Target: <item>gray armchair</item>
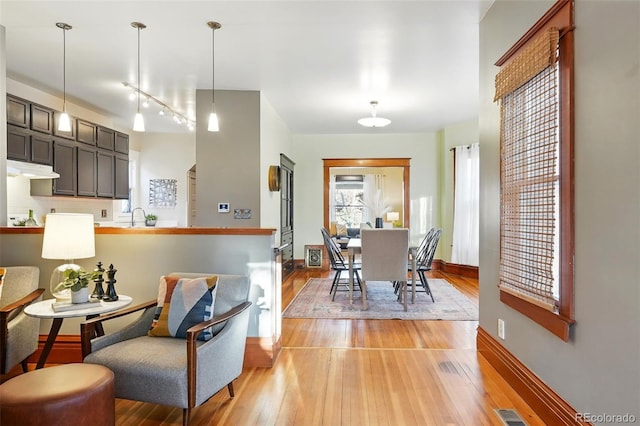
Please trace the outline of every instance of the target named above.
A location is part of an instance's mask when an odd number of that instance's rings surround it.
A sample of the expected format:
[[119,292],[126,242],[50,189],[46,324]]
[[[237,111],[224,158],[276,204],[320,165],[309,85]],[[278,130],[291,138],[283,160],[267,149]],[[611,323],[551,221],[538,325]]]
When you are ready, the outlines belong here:
[[22,310],[25,306],[41,299],[44,289],[38,288],[39,282],[39,268],[34,266],[14,266],[5,268],[5,274],[0,280],[2,284],[2,290],[0,294],[0,373],[5,374],[21,362],[23,371],[27,371],[27,358],[37,350],[38,342],[40,320],[26,315]]
[[[81,336],[84,362],[103,365],[111,369],[115,375],[115,397],[179,407],[183,408],[183,425],[188,425],[191,409],[202,404],[227,385],[230,395],[234,397],[233,382],[242,372],[249,316],[248,308],[251,304],[248,300],[250,284],[248,277],[216,274],[219,278],[212,319],[188,328],[186,340],[172,337],[151,337],[147,335],[153,318],[156,304],[155,300],[141,305],[85,321],[81,325]],[[98,337],[103,323],[111,319],[142,311],[142,315],[126,327],[113,333]],[[207,341],[196,340],[198,334],[212,325],[214,337]],[[172,273],[180,277],[193,278],[213,274]]]

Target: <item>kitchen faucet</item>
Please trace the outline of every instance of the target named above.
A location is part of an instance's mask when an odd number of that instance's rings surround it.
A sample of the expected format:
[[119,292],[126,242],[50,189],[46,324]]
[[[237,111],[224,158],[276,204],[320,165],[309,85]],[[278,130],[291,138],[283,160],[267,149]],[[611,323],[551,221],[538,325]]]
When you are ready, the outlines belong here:
[[138,208],[134,208],[131,212],[131,227],[134,227],[135,225],[134,214],[136,210],[141,210],[143,213],[143,215],[146,219],[146,214],[144,210],[140,207],[136,207]]

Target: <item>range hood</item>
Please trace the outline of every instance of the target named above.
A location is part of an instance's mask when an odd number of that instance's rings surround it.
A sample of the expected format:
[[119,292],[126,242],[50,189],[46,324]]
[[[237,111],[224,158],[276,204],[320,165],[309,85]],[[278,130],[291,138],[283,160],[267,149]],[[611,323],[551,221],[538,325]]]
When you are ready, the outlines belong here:
[[10,176],[22,176],[31,179],[46,179],[59,178],[60,176],[58,173],[54,172],[51,166],[12,160],[7,160],[7,174]]

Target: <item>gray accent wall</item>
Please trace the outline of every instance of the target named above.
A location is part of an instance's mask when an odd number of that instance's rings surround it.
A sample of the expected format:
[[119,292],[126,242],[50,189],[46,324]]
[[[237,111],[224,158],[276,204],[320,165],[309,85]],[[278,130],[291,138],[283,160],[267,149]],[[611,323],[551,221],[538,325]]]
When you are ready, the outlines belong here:
[[[197,114],[196,139],[196,227],[228,227],[233,228],[260,227],[260,110],[260,91],[241,91],[215,90],[216,109],[219,119],[220,132],[207,132],[208,117],[211,110],[212,90],[198,90],[196,94]],[[234,209],[251,209],[251,219],[234,219]],[[230,203],[230,213],[218,213],[218,203]]]
[[[481,148],[480,301],[480,325],[580,413],[619,415],[630,414],[640,421],[640,175],[640,36],[640,1],[575,1],[575,323],[569,342],[565,343],[543,328],[500,302],[498,291],[499,239],[499,110],[493,99],[495,75],[498,69],[492,64],[553,5],[553,1],[515,1],[497,0],[480,23],[480,144]],[[506,340],[497,339],[497,318],[506,321]]]

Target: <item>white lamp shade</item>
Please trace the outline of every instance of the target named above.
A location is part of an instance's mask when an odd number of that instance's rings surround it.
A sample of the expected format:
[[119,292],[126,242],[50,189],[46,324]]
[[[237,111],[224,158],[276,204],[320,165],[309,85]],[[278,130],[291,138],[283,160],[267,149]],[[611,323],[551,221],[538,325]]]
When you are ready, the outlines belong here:
[[94,219],[92,214],[57,213],[47,214],[45,225],[42,250],[42,258],[49,259],[69,259],[67,260],[90,258],[95,256],[95,242]]
[[211,112],[208,123],[208,131],[213,132],[218,132],[219,130],[219,126],[217,114],[215,112]]
[[145,130],[144,118],[140,112],[139,112],[135,115],[133,127],[133,131],[142,132],[146,131]]
[[70,132],[71,130],[71,121],[69,115],[68,115],[65,110],[60,116],[59,122],[58,125],[58,130],[64,132]]

